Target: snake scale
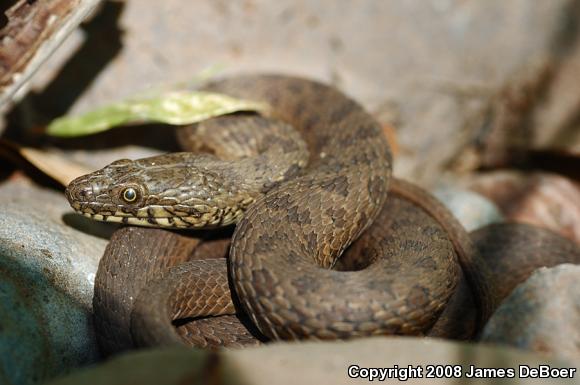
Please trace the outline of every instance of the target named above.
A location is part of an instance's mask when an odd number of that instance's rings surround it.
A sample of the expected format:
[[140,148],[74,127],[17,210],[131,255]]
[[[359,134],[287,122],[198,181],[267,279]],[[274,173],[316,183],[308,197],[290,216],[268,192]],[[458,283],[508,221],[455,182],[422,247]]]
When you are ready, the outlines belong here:
[[[75,210],[94,219],[144,226],[120,228],[113,236],[100,263],[95,285],[94,311],[101,343],[107,352],[122,350],[136,344],[153,345],[183,343],[184,339],[201,346],[254,344],[255,336],[265,339],[335,339],[384,334],[427,334],[451,301],[458,283],[467,292],[477,313],[470,321],[474,326],[466,334],[473,333],[489,316],[495,305],[492,277],[464,229],[438,201],[418,187],[391,177],[392,156],[379,124],[360,105],[332,87],[314,81],[278,75],[237,76],[209,84],[204,89],[244,99],[267,103],[271,107],[266,117],[244,114],[215,118],[182,131],[179,138],[191,152],[174,153],[133,161],[121,160],[91,174],[76,179],[67,187],[66,195]],[[189,234],[170,232],[152,227],[201,229]],[[181,319],[196,319],[177,328],[171,325]],[[229,154],[222,149],[223,141],[233,143]],[[228,224],[236,223],[230,245]],[[226,226],[215,235],[205,229]]]

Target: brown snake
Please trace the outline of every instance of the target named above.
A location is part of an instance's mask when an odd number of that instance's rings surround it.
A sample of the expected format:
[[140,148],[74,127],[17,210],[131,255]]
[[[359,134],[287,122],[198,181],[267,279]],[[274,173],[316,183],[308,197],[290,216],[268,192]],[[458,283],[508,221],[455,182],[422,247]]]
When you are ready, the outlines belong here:
[[[223,257],[230,243],[203,232],[190,236],[149,228],[122,228],[114,234],[99,267],[95,285],[94,308],[102,344],[108,352],[128,348],[135,342],[148,345],[182,343],[184,338],[203,347],[223,344],[240,345],[254,340],[232,315],[241,311],[247,314],[257,333],[271,339],[331,339],[384,334],[428,334],[455,291],[459,279],[470,290],[478,312],[476,323],[483,324],[494,307],[491,277],[461,225],[435,198],[409,183],[391,179],[391,153],[380,126],[362,107],[333,88],[311,81],[291,77],[258,75],[231,78],[211,84],[206,89],[236,97],[268,103],[271,107],[269,120],[249,115],[239,115],[211,120],[182,135],[196,151],[207,150],[217,155],[171,154],[134,161],[122,160],[72,182],[65,193],[74,209],[95,219],[158,227],[215,227],[237,222],[229,250],[229,261],[209,256]],[[202,333],[188,326],[171,327],[172,320],[195,317]],[[238,145],[232,156],[224,154],[218,144],[227,137]],[[241,337],[227,337],[230,326],[241,333]],[[304,145],[288,126],[294,127],[305,141]],[[208,138],[202,146],[198,141],[200,135]],[[250,133],[258,139],[246,140]],[[387,190],[395,195],[387,200]],[[236,295],[232,303],[230,288]]]

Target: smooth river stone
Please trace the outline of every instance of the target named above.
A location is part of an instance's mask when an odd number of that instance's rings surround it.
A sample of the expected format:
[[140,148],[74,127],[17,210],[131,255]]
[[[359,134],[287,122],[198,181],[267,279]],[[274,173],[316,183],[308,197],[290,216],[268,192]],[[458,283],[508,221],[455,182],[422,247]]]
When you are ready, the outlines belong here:
[[71,211],[62,193],[34,186],[23,180],[12,180],[0,186],[0,384],[25,385],[48,379],[99,359],[97,347],[92,325],[92,302],[93,284],[98,262],[107,241],[74,228],[82,228],[82,217],[68,215]]

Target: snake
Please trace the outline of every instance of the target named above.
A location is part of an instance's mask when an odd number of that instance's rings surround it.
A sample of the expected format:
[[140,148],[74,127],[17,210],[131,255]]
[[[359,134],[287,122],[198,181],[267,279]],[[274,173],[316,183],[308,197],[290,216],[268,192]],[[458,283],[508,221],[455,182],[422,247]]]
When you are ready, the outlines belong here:
[[[200,346],[252,344],[257,340],[339,339],[390,334],[422,335],[454,333],[435,326],[448,313],[461,313],[463,309],[448,310],[448,303],[460,303],[456,289],[462,286],[475,310],[467,336],[473,337],[489,317],[498,302],[493,293],[494,277],[464,228],[446,208],[429,193],[415,185],[392,176],[393,156],[380,124],[362,106],[332,86],[288,75],[240,75],[208,83],[203,90],[267,104],[269,108],[263,114],[241,113],[213,118],[192,126],[179,128],[178,135],[184,151],[135,160],[120,159],[101,169],[73,180],[64,192],[74,210],[92,219],[127,224],[114,233],[100,262],[95,283],[94,312],[101,345],[108,353],[123,350],[135,345],[168,345],[189,342]],[[190,325],[178,320],[196,320]]]

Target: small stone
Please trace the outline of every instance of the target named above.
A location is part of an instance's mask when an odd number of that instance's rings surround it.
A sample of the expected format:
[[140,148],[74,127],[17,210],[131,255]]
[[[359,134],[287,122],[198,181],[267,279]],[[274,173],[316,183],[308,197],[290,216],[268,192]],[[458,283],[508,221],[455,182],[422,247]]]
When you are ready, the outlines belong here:
[[492,201],[480,194],[467,190],[454,187],[443,186],[434,190],[433,194],[445,204],[445,205],[468,231],[471,231],[489,224],[494,223],[503,222],[504,218],[500,211]]

